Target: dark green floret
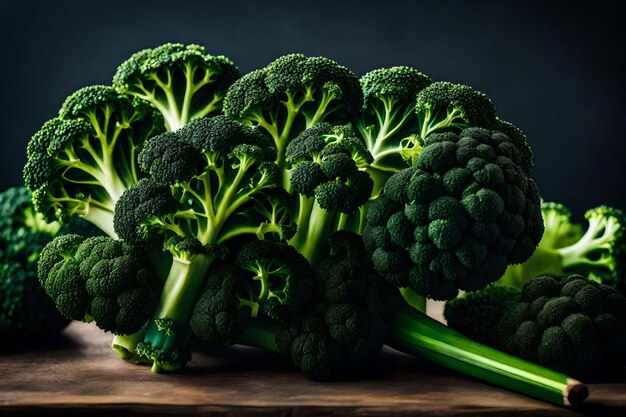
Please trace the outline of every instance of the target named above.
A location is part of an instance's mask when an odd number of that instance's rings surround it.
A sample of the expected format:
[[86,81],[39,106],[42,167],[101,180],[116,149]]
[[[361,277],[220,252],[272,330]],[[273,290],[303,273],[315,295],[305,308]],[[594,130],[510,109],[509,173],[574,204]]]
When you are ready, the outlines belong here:
[[102,329],[120,335],[130,334],[139,331],[147,322],[157,304],[161,283],[146,254],[138,247],[105,236],[85,238],[79,235],[64,235],[56,238],[45,247],[40,257],[38,273],[42,287],[54,302],[59,312],[69,319],[89,322],[93,321]]
[[543,233],[539,195],[535,184],[521,167],[513,161],[508,151],[510,143],[503,134],[478,128],[469,128],[458,134],[450,133],[434,134],[428,137],[416,168],[408,168],[395,174],[387,182],[380,197],[371,204],[367,216],[365,242],[371,252],[374,266],[389,282],[401,287],[408,286],[420,295],[438,299],[450,299],[455,297],[459,289],[473,291],[481,289],[501,276],[508,264],[522,262],[532,255]]
[[364,207],[371,195],[373,188],[373,181],[365,170],[372,160],[370,153],[348,128],[322,122],[303,132],[289,143],[286,154],[288,163],[291,167],[288,173],[292,189],[297,199],[294,219],[297,226],[296,234],[289,242],[313,264],[320,260],[326,250],[326,245],[331,234],[338,230],[349,230],[357,232],[364,220]]
[[119,66],[113,78],[113,85],[118,91],[147,101],[163,115],[167,130],[172,131],[179,129],[191,119],[219,114],[228,88],[240,76],[237,68],[231,60],[223,56],[209,55],[204,47],[191,44],[168,43],[151,49],[145,49],[134,54]]
[[339,124],[351,121],[360,111],[363,101],[358,79],[352,72],[334,61],[321,57],[307,57],[301,54],[290,54],[279,58],[264,68],[245,75],[231,86],[224,101],[224,113],[229,116],[255,127],[266,133],[273,139],[277,152],[276,162],[281,169],[285,169],[285,156],[286,148],[290,141],[303,131],[322,121]]
[[558,279],[544,276],[533,279],[525,285],[519,302],[512,307],[501,319],[499,329],[499,338],[502,348],[512,354],[547,367],[579,377],[593,378],[604,377],[620,373],[626,363],[626,299],[615,289],[598,283],[580,275],[573,275]]
[[59,117],[46,122],[30,141],[27,150],[27,163],[24,169],[25,184],[33,193],[33,201],[36,209],[49,221],[58,220],[65,223],[73,216],[80,216],[89,221],[111,236],[115,236],[112,223],[115,203],[125,190],[140,179],[136,158],[145,140],[163,129],[161,116],[146,103],[117,93],[109,86],[90,86],[79,90],[68,98],[61,109]]

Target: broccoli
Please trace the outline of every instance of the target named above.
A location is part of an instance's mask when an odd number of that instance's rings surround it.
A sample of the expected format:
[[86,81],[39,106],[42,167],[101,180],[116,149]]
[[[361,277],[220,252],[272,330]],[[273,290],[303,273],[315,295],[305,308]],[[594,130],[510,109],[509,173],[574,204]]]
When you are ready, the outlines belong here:
[[500,344],[504,350],[522,358],[562,372],[566,372],[578,377],[596,378],[621,372],[626,362],[626,299],[615,289],[598,283],[580,275],[573,275],[559,279],[543,276],[533,279],[524,286],[519,301],[501,318],[498,331]]
[[110,236],[116,236],[113,227],[113,214],[116,201],[128,187],[136,183],[140,175],[136,162],[136,156],[147,138],[162,131],[163,118],[145,102],[131,99],[106,86],[90,86],[78,90],[65,101],[58,117],[50,120],[31,138],[27,150],[27,163],[24,169],[25,184],[33,193],[33,202],[37,211],[41,212],[47,221],[57,220],[65,224],[73,215],[78,215],[92,223]]
[[[355,251],[350,247],[361,245],[359,236],[339,231],[331,237],[327,256],[314,267],[315,280],[313,285],[313,272],[305,259],[289,246],[258,242],[244,246],[236,257],[238,265],[225,265],[210,273],[207,288],[195,308],[192,324],[195,334],[202,339],[213,342],[225,341],[263,348],[281,354],[309,377],[323,380],[339,377],[380,350],[384,343],[387,325],[394,309],[391,302],[395,293],[361,260],[366,256],[364,250]],[[275,248],[271,257],[279,266],[297,260],[297,268],[293,269],[292,282],[303,281],[310,285],[291,292],[280,291],[284,304],[294,305],[289,314],[273,317],[254,315],[255,310],[261,312],[257,301],[260,288],[251,287],[259,273],[244,266],[253,259],[265,266],[268,252],[257,250],[264,247]],[[283,286],[289,281],[279,280]]]
[[87,233],[95,232],[86,226],[87,223],[77,219],[66,225],[55,222],[48,223],[41,214],[36,212],[32,204],[31,193],[24,187],[12,187],[0,193],[0,338],[10,344],[18,339],[52,335],[60,332],[68,323],[57,311],[54,304],[40,287],[37,276],[37,261],[42,250],[56,235],[78,230]]
[[515,146],[506,135],[479,128],[467,128],[459,134],[448,132],[428,136],[415,168],[407,168],[394,174],[387,182],[380,197],[370,204],[363,238],[372,255],[374,266],[389,282],[401,287],[408,286],[420,295],[437,299],[450,299],[455,297],[459,289],[470,291],[481,289],[501,276],[509,263],[521,263],[531,256],[543,233],[539,194],[535,183],[520,166],[520,160]]
[[57,237],[43,249],[38,266],[38,274],[41,285],[54,302],[59,312],[68,319],[89,322],[93,321],[103,330],[122,335],[130,334],[140,330],[148,320],[157,303],[161,285],[155,270],[151,267],[148,256],[139,247],[104,236],[99,236],[86,238],[75,233]]
[[113,85],[118,91],[147,101],[163,115],[166,129],[172,131],[179,129],[193,118],[215,115],[221,113],[222,103],[228,88],[239,76],[237,68],[231,60],[223,56],[214,56],[207,53],[204,47],[197,45],[186,45],[175,43],[168,43],[152,49],[145,49],[134,54],[119,66],[113,78]]
[[409,166],[415,166],[423,148],[424,142],[428,136],[434,133],[451,132],[459,132],[468,127],[481,127],[505,133],[516,148],[515,152],[521,168],[530,173],[532,166],[532,154],[523,132],[512,124],[501,120],[496,116],[495,107],[486,95],[467,86],[448,82],[432,82],[428,77],[415,69],[407,67],[393,67],[374,70],[361,77],[361,83],[365,100],[363,111],[354,121],[354,125],[374,157],[374,161],[368,169],[375,182],[374,196],[377,196],[387,180],[392,174]]
[[520,290],[514,287],[492,284],[482,290],[466,293],[445,303],[444,315],[448,326],[458,331],[471,339],[488,346],[498,347],[498,339],[495,323],[499,322],[502,317],[513,305],[519,301]]
[[361,111],[363,99],[358,79],[351,71],[335,62],[324,57],[307,57],[301,54],[290,54],[277,59],[262,69],[253,71],[236,81],[229,89],[224,102],[224,113],[245,123],[256,127],[270,135],[277,150],[276,162],[281,170],[286,168],[286,150],[288,143],[304,130],[322,121],[338,124],[348,123]]
[[544,202],[542,206],[542,213],[545,225],[545,233],[531,257],[521,265],[510,265],[498,283],[505,285],[514,286],[521,289],[530,280],[541,275],[547,275],[555,277],[563,277],[573,273],[585,275],[600,282],[620,289],[624,287],[623,279],[624,257],[626,253],[626,217],[621,210],[603,206],[590,209],[584,214],[589,224],[586,230],[572,220],[570,211],[563,204]]
[[370,197],[373,187],[373,182],[368,173],[364,171],[373,158],[359,139],[347,128],[322,122],[304,131],[289,143],[286,152],[287,161],[290,165],[289,175],[292,191],[298,196],[296,206],[294,222],[298,225],[295,235],[289,242],[314,265],[325,252],[328,239],[333,232],[339,230],[359,231],[364,215],[363,207]]
[[163,238],[163,249],[172,255],[173,261],[157,306],[144,338],[140,342],[135,335],[115,341],[113,345],[124,355],[137,354],[153,364],[153,371],[174,370],[184,366],[188,356],[188,341],[191,334],[189,323],[193,308],[205,284],[208,270],[213,261],[224,256],[230,240],[246,236],[262,239],[287,240],[295,230],[290,220],[288,200],[278,193],[278,170],[274,163],[275,151],[270,141],[256,130],[224,116],[195,118],[177,132],[166,132],[147,141],[139,156],[140,167],[148,176],[129,188],[118,201],[115,209],[114,226],[120,237],[132,243],[138,243]]

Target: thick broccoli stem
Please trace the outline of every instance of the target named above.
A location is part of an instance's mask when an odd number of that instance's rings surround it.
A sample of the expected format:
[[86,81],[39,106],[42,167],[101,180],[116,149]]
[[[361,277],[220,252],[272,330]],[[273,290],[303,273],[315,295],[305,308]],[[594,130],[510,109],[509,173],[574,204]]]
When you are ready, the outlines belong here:
[[112,349],[117,352],[120,358],[132,363],[140,363],[145,362],[145,359],[138,355],[135,350],[139,342],[143,342],[148,326],[146,325],[139,331],[130,335],[115,335],[112,342]]
[[588,388],[578,381],[562,374],[477,343],[420,312],[408,307],[403,307],[396,315],[390,328],[390,337],[387,343],[392,347],[409,354],[419,356],[430,361],[504,388],[519,392],[558,405],[574,405],[584,400],[588,394]]
[[[149,324],[143,342],[149,345],[153,351],[177,354],[180,358],[185,354],[191,333],[189,326],[189,322],[194,305],[202,290],[212,258],[202,254],[196,254],[185,260],[175,256],[164,286],[159,303],[154,315],[154,319]],[[163,370],[174,370],[184,366],[185,359],[182,363],[177,363],[170,360],[168,355],[163,355],[164,361],[154,358],[152,372],[159,372]],[[171,323],[164,327],[164,323]]]
[[279,331],[279,325],[275,322],[268,320],[258,319],[254,319],[247,325],[241,337],[237,340],[237,344],[254,347],[277,353],[280,353],[276,342],[276,338]]
[[528,260],[521,264],[509,265],[503,276],[497,281],[497,285],[504,285],[514,287],[521,290],[527,282],[538,276],[545,275],[553,276],[557,277],[566,275],[563,269],[561,256],[558,250],[545,248],[540,244],[533,254]]
[[93,224],[109,236],[114,239],[119,239],[114,229],[113,222],[113,211],[108,210],[97,207],[92,204],[89,208],[87,213],[81,216],[84,219],[92,223]]
[[337,230],[338,223],[337,214],[333,212],[322,209],[313,198],[305,199],[304,208],[301,203],[301,210],[309,210],[310,215],[308,219],[303,215],[298,215],[298,220],[303,222],[297,224],[298,228],[290,243],[300,253],[307,258],[312,265],[316,264],[326,252],[328,239],[333,232]]

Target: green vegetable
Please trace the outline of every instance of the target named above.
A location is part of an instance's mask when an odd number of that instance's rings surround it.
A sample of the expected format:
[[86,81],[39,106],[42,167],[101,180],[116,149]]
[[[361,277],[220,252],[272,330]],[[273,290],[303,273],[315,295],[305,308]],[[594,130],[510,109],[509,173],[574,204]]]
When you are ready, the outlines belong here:
[[571,218],[571,213],[564,205],[557,203],[543,202],[542,209],[546,232],[532,256],[522,264],[509,266],[499,283],[521,288],[533,278],[542,275],[561,277],[574,273],[588,276],[604,284],[623,289],[624,257],[626,253],[626,217],[621,210],[605,206],[593,208],[584,213],[589,226],[585,229]]
[[458,331],[471,339],[483,344],[494,347],[498,346],[497,330],[494,323],[498,323],[502,317],[513,305],[519,301],[520,290],[516,288],[502,285],[492,284],[482,290],[466,293],[445,303],[444,315],[448,326]]
[[253,71],[236,81],[230,88],[224,101],[224,113],[247,124],[257,127],[271,137],[277,150],[276,162],[281,170],[286,168],[286,149],[289,142],[305,129],[323,121],[335,124],[346,123],[358,114],[362,106],[362,94],[357,77],[346,68],[333,61],[323,57],[307,57],[301,54],[288,54],[277,59],[262,69]]
[[116,236],[113,227],[113,214],[116,202],[126,189],[137,182],[140,176],[136,158],[145,140],[149,137],[162,131],[163,118],[146,103],[117,93],[113,88],[105,86],[90,86],[77,91],[65,101],[58,117],[46,122],[30,141],[27,150],[27,163],[24,169],[25,184],[33,193],[33,202],[37,211],[43,214],[47,221],[57,220],[63,223],[68,222],[72,216],[79,216],[92,223],[110,236]]
[[616,289],[593,282],[580,274],[558,279],[546,276],[535,278],[525,285],[519,301],[502,317],[499,327],[499,341],[504,350],[522,358],[562,372],[566,372],[578,377],[598,377],[620,374],[626,363],[626,300]]
[[338,230],[360,230],[364,215],[363,206],[367,203],[373,188],[373,181],[364,169],[372,161],[372,157],[363,144],[349,129],[322,122],[306,130],[290,142],[287,148],[287,162],[292,166],[288,173],[293,193],[298,195],[293,221],[298,225],[295,235],[289,242],[313,264],[316,264],[327,250],[327,243],[331,234]]
[[380,197],[370,204],[363,239],[371,252],[374,266],[390,283],[400,287],[408,286],[420,295],[437,299],[450,299],[455,297],[459,289],[470,291],[481,289],[501,276],[508,264],[522,262],[531,256],[543,233],[539,195],[535,184],[520,165],[521,161],[515,145],[505,134],[477,128],[469,128],[457,135],[453,133],[433,134],[427,138],[415,168],[407,168],[393,175],[387,182]]
[[153,363],[153,371],[177,369],[185,365],[190,334],[189,323],[193,308],[205,284],[209,266],[226,252],[225,244],[236,237],[247,236],[285,240],[290,237],[294,229],[285,213],[290,209],[274,191],[279,187],[277,168],[272,162],[275,158],[275,150],[269,141],[257,131],[223,115],[210,118],[196,118],[178,131],[165,133],[149,139],[139,156],[140,167],[149,176],[128,189],[119,200],[115,210],[114,227],[119,236],[128,241],[138,243],[153,239],[164,239],[163,248],[172,255],[173,261],[158,304],[144,338],[134,346],[135,338],[115,340],[114,345],[123,355],[136,354]]
[[0,339],[3,345],[13,343],[18,339],[31,338],[43,338],[60,332],[69,323],[57,311],[53,303],[39,285],[37,277],[37,263],[40,253],[46,244],[52,240],[55,235],[77,230],[87,233],[94,233],[80,219],[63,226],[57,222],[48,223],[40,213],[35,212],[32,204],[30,191],[23,187],[12,187],[0,193]]
[[207,53],[204,47],[197,45],[186,45],[175,43],[167,43],[152,49],[145,49],[134,54],[119,66],[113,80],[113,85],[118,91],[147,101],[163,115],[166,130],[173,131],[182,127],[193,118],[216,115],[220,113],[224,97],[229,86],[240,76],[234,62],[223,56],[214,56]]

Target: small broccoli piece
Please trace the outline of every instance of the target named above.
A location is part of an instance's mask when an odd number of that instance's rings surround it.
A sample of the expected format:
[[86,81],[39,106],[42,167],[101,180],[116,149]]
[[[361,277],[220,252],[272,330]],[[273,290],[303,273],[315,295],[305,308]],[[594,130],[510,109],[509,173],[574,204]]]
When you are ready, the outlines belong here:
[[219,114],[228,88],[239,76],[237,68],[231,60],[223,56],[214,56],[207,53],[204,47],[197,45],[186,45],[175,43],[168,43],[151,49],[145,49],[134,54],[119,66],[113,78],[113,85],[118,91],[147,101],[163,115],[167,130],[172,131],[179,129],[191,119]]
[[247,124],[257,127],[271,136],[277,150],[276,161],[280,169],[285,169],[285,154],[288,143],[304,130],[322,121],[340,124],[349,122],[358,114],[362,106],[362,94],[357,77],[346,68],[331,60],[321,57],[309,57],[299,54],[290,54],[277,59],[264,68],[245,75],[231,86],[224,101],[224,113]]
[[390,283],[400,287],[408,286],[420,295],[438,299],[450,299],[455,297],[459,289],[473,291],[481,289],[501,276],[509,263],[521,263],[532,255],[543,233],[539,194],[536,185],[523,169],[510,158],[511,144],[504,134],[471,127],[458,135],[450,132],[430,135],[427,139],[416,168],[408,168],[393,175],[385,185],[382,195],[370,205],[364,239],[372,255],[374,266]]
[[521,289],[530,280],[541,275],[547,275],[555,277],[563,277],[573,273],[585,275],[604,284],[622,289],[624,285],[623,273],[626,250],[626,215],[620,210],[605,206],[601,206],[588,210],[585,214],[589,226],[584,231],[582,226],[572,220],[570,211],[563,204],[544,202],[542,206],[542,213],[546,230],[543,237],[533,255],[522,264],[510,266],[499,282],[505,285],[511,285]]
[[498,323],[502,317],[519,299],[520,292],[517,288],[492,284],[481,290],[467,293],[455,299],[446,302],[444,312],[448,326],[458,331],[471,339],[483,344],[498,348],[497,328],[493,323]]
[[231,239],[248,236],[263,239],[282,240],[293,234],[294,227],[289,214],[290,207],[281,207],[287,200],[278,193],[278,170],[274,164],[275,150],[268,139],[256,130],[225,116],[195,118],[177,132],[168,132],[149,139],[139,156],[140,167],[149,176],[128,189],[116,204],[114,223],[115,230],[122,238],[139,243],[161,238],[165,242],[164,249],[174,258],[158,305],[143,341],[137,345],[137,353],[153,365],[154,372],[177,369],[185,365],[191,331],[189,324],[193,308],[204,288],[210,264],[224,255],[225,246]]
[[527,283],[522,291],[520,301],[511,308],[501,319],[499,327],[499,338],[502,348],[512,354],[547,367],[579,377],[596,378],[621,372],[626,362],[626,300],[616,289],[600,284],[580,275],[572,275],[561,279],[543,276],[536,278]]
[[136,332],[145,325],[157,303],[161,284],[145,253],[138,247],[104,236],[85,238],[79,235],[65,235],[56,238],[46,246],[42,252],[39,264],[39,278],[43,288],[55,303],[57,308],[66,318],[89,322],[94,321],[103,330],[122,335]]
[[363,144],[348,128],[323,122],[304,131],[289,143],[286,154],[287,160],[291,167],[289,174],[291,188],[298,196],[295,222],[298,226],[295,235],[289,242],[314,265],[325,252],[329,236],[336,230],[351,230],[356,232],[360,228],[364,214],[364,206],[370,198],[373,187],[373,182],[368,173],[363,170],[372,161],[372,157]]
[[[395,172],[408,166],[406,159],[411,157],[411,153],[420,152],[422,148],[420,143],[415,136],[419,133],[417,115],[415,111],[417,94],[432,83],[431,79],[414,68],[402,66],[389,68],[377,69],[364,75],[360,80],[364,96],[364,109],[353,124],[364,140],[374,159],[370,169],[387,178]],[[376,189],[375,196],[385,182],[383,178]]]
[[207,280],[207,285],[195,306],[191,322],[192,331],[201,339],[210,342],[222,342],[235,343],[242,335],[251,321],[267,319],[276,320],[279,324],[308,309],[313,281],[313,274],[309,265],[305,258],[296,252],[294,248],[283,243],[254,240],[243,245],[234,258],[235,264],[228,264],[210,271]]
[[67,99],[60,112],[60,116],[45,123],[30,141],[27,150],[27,163],[24,169],[25,184],[33,193],[33,200],[36,210],[42,213],[47,221],[57,220],[65,224],[73,216],[78,215],[91,222],[110,236],[115,237],[112,223],[115,203],[127,188],[138,181],[140,175],[136,162],[136,156],[147,138],[162,131],[162,117],[145,102],[131,99],[106,86],[91,86],[80,89]]

